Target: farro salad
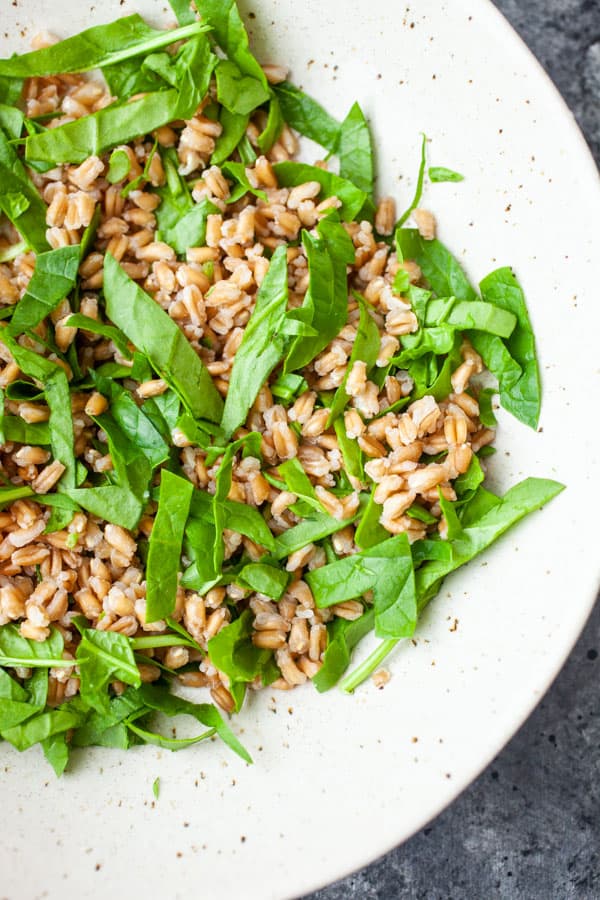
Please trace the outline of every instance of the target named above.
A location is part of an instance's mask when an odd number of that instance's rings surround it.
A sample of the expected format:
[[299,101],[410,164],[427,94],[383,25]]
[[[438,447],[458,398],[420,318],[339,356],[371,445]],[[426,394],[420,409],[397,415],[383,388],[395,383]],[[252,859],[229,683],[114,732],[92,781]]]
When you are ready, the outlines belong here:
[[[21,751],[39,743],[58,775],[65,770],[71,748],[98,745],[122,749],[144,742],[175,750],[216,735],[245,760],[252,761],[222,715],[240,711],[249,689],[289,689],[311,680],[319,692],[339,684],[349,692],[371,675],[379,686],[389,677],[380,664],[399,641],[413,634],[420,612],[437,593],[445,576],[477,555],[526,514],[541,507],[563,488],[558,482],[528,477],[499,498],[482,485],[495,434],[494,397],[522,422],[536,429],[540,407],[540,382],[533,335],[522,290],[510,268],[495,269],[474,290],[457,261],[437,238],[435,218],[419,205],[427,170],[425,137],[415,197],[399,217],[391,196],[375,201],[373,151],[367,120],[356,102],[341,123],[288,80],[285,68],[256,62],[234,0],[196,0],[197,15],[184,0],[169,0],[180,24],[172,31],[153,30],[136,14],[56,43],[46,35],[32,52],[0,61],[0,736]],[[193,716],[204,729],[195,738],[179,738],[157,724],[157,714]],[[372,630],[381,642],[357,669],[347,674],[353,647]],[[297,161],[299,133],[323,147],[324,158],[311,164]],[[458,172],[431,167],[429,181],[461,180]],[[202,689],[185,699],[177,686]]]

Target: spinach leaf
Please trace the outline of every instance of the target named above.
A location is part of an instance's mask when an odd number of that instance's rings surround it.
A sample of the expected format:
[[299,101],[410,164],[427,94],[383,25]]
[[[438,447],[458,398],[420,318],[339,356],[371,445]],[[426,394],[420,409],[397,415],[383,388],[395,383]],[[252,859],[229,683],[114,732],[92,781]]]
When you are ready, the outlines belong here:
[[273,396],[286,402],[289,403],[303,392],[308,389],[308,385],[305,379],[300,375],[293,373],[281,375],[270,385]]
[[241,115],[230,112],[226,107],[222,107],[221,110],[219,120],[222,127],[222,131],[216,142],[214,151],[210,161],[212,165],[220,165],[231,156],[245,135],[249,120],[249,114]]
[[257,442],[261,439],[258,434],[252,432],[228,445],[223,453],[220,465],[215,476],[215,492],[212,498],[212,519],[215,529],[215,540],[213,548],[213,563],[215,572],[220,572],[224,556],[223,533],[227,516],[225,502],[231,488],[232,480],[233,461],[238,451],[250,442]]
[[24,485],[22,486],[14,486],[13,485],[0,487],[0,508],[5,508],[5,506],[19,499],[33,496],[34,492],[30,487]]
[[365,476],[363,462],[363,454],[355,438],[350,438],[347,434],[345,424],[343,419],[336,419],[334,425],[339,447],[342,453],[344,464],[344,473],[362,481]]
[[109,170],[106,176],[109,183],[114,184],[124,180],[130,172],[131,166],[131,162],[129,157],[125,150],[118,148],[112,151],[109,161]]
[[276,94],[272,94],[269,103],[269,111],[267,121],[264,129],[258,137],[257,141],[258,147],[262,154],[268,153],[280,136],[284,123],[279,102]]
[[249,411],[261,387],[284,354],[289,339],[279,331],[285,315],[288,298],[288,287],[286,250],[283,246],[278,248],[273,255],[266,275],[258,291],[255,308],[245,329],[241,343],[235,356],[221,423],[221,427],[227,435],[231,435],[245,421]]
[[417,262],[432,288],[439,297],[455,297],[460,300],[474,301],[478,299],[475,291],[469,282],[463,270],[457,260],[443,244],[436,239],[429,241],[423,240],[416,229],[401,229],[396,230],[396,238],[405,259],[411,259]]
[[284,187],[293,187],[309,181],[318,182],[321,186],[321,200],[335,195],[343,203],[339,211],[343,221],[351,221],[356,218],[368,201],[368,195],[348,180],[340,176],[317,167],[293,161],[286,161],[274,164],[274,170],[279,184]]
[[2,423],[2,427],[4,434],[4,438],[3,442],[16,442],[29,445],[38,446],[45,446],[51,444],[50,433],[48,424],[44,422],[36,423],[26,423],[23,419],[18,416],[10,416],[3,416]]
[[208,654],[213,665],[229,678],[229,689],[234,699],[236,712],[240,710],[244,697],[246,684],[260,676],[264,685],[269,684],[279,676],[279,672],[273,661],[272,651],[258,648],[251,642],[253,614],[248,608],[238,618],[222,629],[208,641]]
[[203,594],[219,583],[221,576],[221,568],[220,563],[215,567],[215,548],[217,544],[217,532],[213,522],[202,519],[190,517],[185,528],[184,548],[186,556],[192,560],[191,564],[184,572],[181,579],[181,585],[186,588],[191,588]]
[[74,747],[84,747],[94,745],[124,749],[128,748],[130,744],[126,726],[122,724],[126,719],[142,713],[146,710],[146,704],[142,699],[138,690],[133,687],[128,687],[123,693],[110,699],[108,707],[102,710],[91,710],[83,721],[73,734],[71,742]]
[[261,67],[249,50],[248,36],[237,7],[235,0],[198,0],[195,5],[204,23],[209,25],[218,44],[230,60],[234,62],[241,72],[256,79],[264,89],[268,98],[268,83]]
[[347,266],[355,261],[355,251],[351,240],[341,223],[324,218],[317,227],[317,238],[304,230],[302,240],[309,267],[309,285],[302,307],[310,312],[311,319],[310,324],[318,333],[314,337],[299,335],[292,344],[285,363],[285,373],[302,368],[315,358],[340,331],[347,321],[348,304]]
[[219,209],[208,199],[202,198],[199,203],[192,205],[188,212],[169,227],[161,231],[161,239],[166,241],[180,256],[185,254],[189,247],[203,246],[205,242],[207,221],[209,215],[218,213]]
[[443,167],[430,167],[428,171],[430,181],[433,183],[450,182],[459,182],[464,180],[464,176],[456,171]]
[[90,708],[102,712],[108,710],[109,698],[107,690],[108,684],[117,679],[135,687],[140,687],[141,680],[129,639],[125,636],[116,632],[104,631],[84,627],[77,624],[82,636],[76,652],[76,656],[80,680],[80,695],[82,702]]
[[146,618],[149,623],[165,618],[171,614],[175,607],[178,575],[184,531],[193,492],[193,486],[190,482],[164,469],[161,474],[159,505],[150,538],[146,570],[147,589],[146,594]]
[[432,298],[427,303],[425,319],[425,326],[443,323],[462,330],[471,329],[497,335],[506,338],[510,337],[515,327],[517,319],[513,313],[497,305],[476,300],[470,301],[459,301],[454,298]]
[[[486,549],[509,528],[530,512],[538,509],[564,489],[564,485],[551,480],[528,478],[511,488],[501,499],[480,487],[466,509],[472,504],[474,510],[481,510],[480,516],[477,511],[467,523],[463,517],[462,530],[456,539],[448,542],[434,541],[416,542],[415,555],[419,543],[428,545],[424,557],[426,561],[416,570],[415,579],[418,613],[422,610],[438,591],[446,575],[458,568]],[[342,682],[341,687],[350,693],[375,670],[398,643],[395,637],[383,641],[364,662]],[[478,495],[482,496],[482,501],[476,503]],[[444,546],[450,551],[440,552]],[[436,553],[430,552],[435,547]]]
[[333,153],[337,152],[340,129],[340,124],[323,109],[319,103],[289,82],[284,82],[274,86],[274,90],[279,102],[283,117],[289,126]]
[[340,128],[337,151],[340,163],[340,176],[351,181],[355,186],[369,195],[373,194],[374,182],[374,164],[371,137],[368,125],[359,104],[355,102]]
[[314,487],[298,458],[294,457],[279,465],[278,470],[281,477],[284,480],[286,489],[304,501],[319,512],[324,512],[320,502],[317,498]]
[[[43,709],[46,701],[48,673],[43,669],[36,669],[33,676],[26,683],[29,691],[23,687],[6,672],[0,668],[0,734],[5,730],[20,724]],[[34,682],[40,679],[41,690],[30,691]]]
[[195,418],[205,418],[211,421],[220,419],[222,402],[209,373],[177,325],[158,304],[129,278],[112,255],[107,253],[105,261],[104,289],[107,313],[141,352],[149,359],[153,366],[174,390]]
[[23,79],[16,79],[8,78],[4,76],[0,76],[0,102],[5,105],[11,106],[18,103],[21,96],[23,85]]
[[110,402],[110,412],[112,417],[118,425],[125,436],[147,459],[154,469],[169,458],[169,447],[150,419],[136,403],[130,392],[126,390],[115,382],[97,375],[95,381],[98,389]]
[[224,526],[247,537],[258,545],[272,552],[275,548],[275,541],[271,532],[258,510],[251,506],[231,500],[224,500]]
[[375,502],[374,495],[376,488],[375,484],[372,490],[366,507],[357,527],[355,535],[355,542],[357,546],[364,550],[379,544],[388,538],[389,534],[380,523],[380,518],[383,512],[383,506]]
[[46,215],[47,207],[29,177],[20,159],[0,128],[0,212],[4,213],[30,247],[38,254],[50,249],[46,238]]
[[66,467],[60,484],[65,487],[75,486],[76,478],[76,467],[74,453],[74,440],[69,387],[66,375],[63,369],[53,362],[22,346],[4,329],[2,339],[24,374],[44,383],[47,403],[50,409],[49,430],[53,456]]
[[227,178],[236,182],[236,186],[231,193],[227,203],[231,203],[235,202],[249,192],[267,202],[267,194],[262,190],[254,188],[251,184],[246,173],[246,167],[241,163],[229,161],[222,166],[222,172]]
[[421,156],[414,196],[409,206],[400,217],[396,225],[396,229],[399,229],[410,216],[414,209],[418,207],[422,196],[426,163],[426,145],[427,139],[425,134],[422,134]]
[[[125,335],[117,328],[113,325],[101,322],[80,313],[75,313],[68,318],[65,324],[70,327],[79,328],[94,334],[98,334],[114,343],[121,355],[127,359],[131,359],[132,355],[128,345],[128,341]],[[128,375],[133,376],[133,371],[128,369]]]
[[369,308],[366,302],[360,295],[355,293],[354,295],[359,305],[360,316],[357,333],[354,341],[345,377],[341,385],[337,389],[332,402],[328,424],[329,428],[337,417],[342,413],[346,406],[349,398],[345,388],[350,373],[356,361],[364,361],[368,372],[374,366],[379,354],[381,339],[377,325],[369,313]]
[[[143,686],[137,691],[147,710],[159,712],[171,717],[182,715],[191,716],[211,730],[208,736],[216,732],[225,744],[246,762],[252,763],[251,757],[225,722],[216,708],[210,704],[196,704],[170,693],[169,690],[159,685],[148,685]],[[177,749],[161,742],[159,746],[165,746],[169,749]],[[196,743],[197,739],[186,739]],[[128,727],[131,727],[131,721],[127,721]],[[148,740],[144,734],[144,740]]]
[[361,639],[372,630],[374,621],[374,608],[367,608],[361,617],[353,621],[336,618],[328,627],[328,644],[324,654],[322,666],[313,678],[312,681],[318,691],[323,692],[333,688],[349,664],[352,650]]
[[2,731],[2,737],[14,746],[17,750],[22,751],[28,749],[38,743],[46,741],[55,735],[67,732],[81,723],[85,715],[82,711],[69,703],[51,711],[38,713],[24,723]]
[[191,8],[189,0],[169,0],[169,3],[175,15],[179,25],[188,25],[196,21],[196,17]]
[[[128,143],[133,138],[148,134],[173,120],[190,118],[207,92],[213,67],[216,59],[211,52],[209,43],[205,35],[201,34],[183,45],[170,63],[167,71],[162,67],[161,74],[168,74],[172,81],[177,83],[177,88],[153,91],[136,100],[116,103],[73,121],[42,132],[29,135],[25,143],[25,156],[29,162],[58,164],[67,162],[80,164],[92,154],[100,155],[115,146]],[[160,32],[170,35],[174,32]]]
[[18,108],[3,104],[0,100],[0,128],[11,141],[19,139],[23,129],[24,119],[24,115]]
[[488,428],[495,428],[497,424],[497,420],[494,412],[493,399],[497,392],[493,389],[489,388],[485,388],[479,392],[477,398],[479,406],[479,417],[482,424]]
[[10,623],[0,627],[0,666],[10,667],[47,668],[73,667],[73,660],[66,661],[62,657],[64,646],[62,635],[58,629],[53,628],[45,641],[41,642],[30,640],[21,636],[17,626]]
[[47,534],[64,529],[70,524],[75,514],[80,508],[78,504],[65,494],[59,493],[38,496],[36,501],[51,507],[51,513],[43,533]]
[[79,244],[51,250],[36,257],[35,268],[26,292],[16,306],[9,328],[11,334],[16,335],[28,329],[33,329],[61,303],[70,293],[76,282],[81,257]]
[[311,512],[309,517],[304,518],[301,522],[278,535],[275,540],[275,550],[273,554],[275,559],[281,559],[312,542],[316,542],[344,528],[362,514],[364,507],[363,503],[354,518],[341,520],[315,510]]
[[259,80],[241,70],[239,66],[231,59],[222,59],[217,63],[216,72],[217,96],[220,103],[232,113],[239,116],[246,116],[269,99],[269,92]]
[[149,497],[149,484],[152,473],[152,467],[147,458],[137,447],[130,442],[110,413],[105,413],[94,419],[107,435],[110,455],[114,466],[114,473],[110,473],[108,484],[93,487],[68,490],[69,496],[85,509],[105,520],[129,529],[135,529]]
[[251,589],[267,596],[275,600],[279,600],[285,591],[291,575],[287,572],[267,563],[250,563],[243,566],[236,578],[243,585],[247,586]]
[[504,352],[497,353],[497,347],[485,336],[473,335],[475,348],[482,356],[486,365],[498,379],[501,404],[518,419],[533,428],[537,427],[541,404],[541,382],[535,347],[535,340],[529,317],[523,292],[510,268],[506,267],[494,270],[480,284],[481,296],[500,310],[506,310],[516,316],[517,325],[505,344],[508,353],[522,372],[515,381],[516,369],[505,358]]
[[45,757],[52,767],[57,777],[59,777],[63,774],[69,759],[69,746],[66,739],[66,732],[62,732],[51,735],[40,742]]
[[378,636],[386,638],[397,638],[411,635],[414,631],[417,615],[417,608],[413,564],[407,534],[400,534],[359,553],[348,556],[306,574],[305,579],[312,591],[318,608],[328,607],[356,597],[373,589],[375,617],[375,631]]
[[554,481],[535,478],[528,478],[511,488],[500,501],[478,518],[466,525],[457,539],[451,542],[452,558],[450,562],[432,561],[417,569],[416,580],[420,609],[436,593],[443,578],[449,573],[470,560],[489,546],[510,527],[530,512],[538,509],[563,490],[564,486]]
[[40,77],[65,73],[84,72],[97,68],[119,64],[130,57],[148,53],[207,30],[200,22],[174,30],[156,30],[149,27],[139,15],[135,14],[105,25],[95,26],[51,46],[6,59],[0,60],[0,76],[15,78]]

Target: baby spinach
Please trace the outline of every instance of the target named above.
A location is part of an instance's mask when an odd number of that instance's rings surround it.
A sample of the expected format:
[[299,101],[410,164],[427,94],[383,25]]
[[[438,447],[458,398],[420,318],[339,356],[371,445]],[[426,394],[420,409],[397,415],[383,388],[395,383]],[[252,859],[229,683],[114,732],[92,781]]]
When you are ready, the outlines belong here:
[[74,288],[81,260],[80,245],[72,245],[48,251],[37,255],[34,272],[24,295],[16,305],[9,328],[10,333],[15,335],[34,328],[60,304]]
[[374,164],[372,143],[368,124],[358,103],[354,103],[349,113],[342,123],[339,133],[338,142],[336,151],[340,162],[340,176],[352,182],[355,186],[368,195],[373,194],[374,180]]
[[367,373],[374,366],[379,354],[381,340],[378,328],[370,314],[367,303],[360,295],[355,293],[354,296],[359,305],[359,322],[345,376],[341,384],[337,389],[330,410],[330,414],[328,422],[329,426],[343,411],[349,399],[346,389],[346,384],[355,362],[362,361],[366,364]]
[[422,196],[426,163],[426,145],[427,139],[425,134],[422,134],[421,156],[414,196],[409,206],[400,217],[395,227],[399,229],[410,216],[414,209],[418,207]]
[[125,150],[117,148],[111,154],[109,161],[109,169],[106,177],[111,184],[115,184],[125,179],[131,170],[131,161]]
[[232,59],[220,59],[215,69],[217,89],[217,96],[220,103],[233,114],[240,116],[247,115],[269,99],[269,91],[259,79],[245,73]]
[[245,166],[241,163],[229,161],[222,166],[222,173],[229,179],[237,183],[226,202],[232,203],[238,200],[248,192],[261,199],[267,202],[267,196],[264,191],[253,187],[250,182],[247,175]]
[[144,135],[174,120],[190,118],[207,92],[215,60],[205,35],[201,34],[183,45],[172,60],[170,56],[167,68],[161,66],[161,75],[167,75],[177,87],[153,91],[136,100],[116,103],[73,121],[39,133],[30,134],[25,143],[26,161],[40,163],[82,163],[92,154],[101,155],[112,148]]
[[416,623],[417,609],[413,564],[408,541],[406,534],[400,534],[361,552],[348,556],[306,574],[305,579],[311,588],[318,608],[328,607],[362,595],[373,589],[375,617],[375,631],[378,636],[386,638],[398,638],[412,635]]
[[169,0],[169,3],[177,20],[180,25],[188,25],[197,20],[196,17],[191,8],[189,0]]
[[171,693],[164,686],[153,684],[144,684],[137,692],[146,709],[150,711],[160,712],[170,717],[185,715],[192,717],[218,735],[225,744],[246,762],[252,763],[252,759],[246,750],[225,722],[216,708],[210,704],[197,704]]
[[[107,323],[104,323],[80,313],[70,315],[65,323],[68,327],[72,327],[84,330],[94,334],[98,334],[114,343],[120,354],[127,359],[131,359],[132,355],[128,345],[128,340],[121,330]],[[129,375],[133,376],[133,370],[127,370]]]
[[338,198],[342,204],[339,211],[343,221],[351,221],[356,218],[368,201],[368,195],[350,181],[340,176],[318,167],[291,161],[287,161],[274,164],[274,170],[280,186],[293,187],[311,181],[318,182],[321,186],[320,198],[324,199],[334,196]]
[[478,300],[460,301],[453,298],[431,298],[427,304],[425,318],[425,326],[431,326],[443,323],[457,329],[464,330],[472,329],[508,338],[514,330],[517,320],[514,314],[496,304],[483,302]]
[[0,212],[4,213],[30,247],[38,254],[50,249],[46,237],[46,206],[29,177],[21,161],[0,128]]
[[[461,531],[454,540],[441,543],[449,548],[449,553],[425,554],[426,561],[415,571],[415,584],[417,600],[417,609],[419,613],[437,593],[446,575],[468,562],[486,549],[507,530],[527,514],[538,509],[563,490],[563,484],[550,480],[529,478],[513,486],[501,499],[480,487],[472,500],[474,516],[467,521],[463,518]],[[398,638],[390,637],[382,642],[364,662],[342,682],[341,687],[350,693],[375,670],[398,643]],[[484,503],[475,502],[480,492]],[[428,541],[428,545],[437,545],[437,542]]]
[[193,485],[186,479],[178,477],[167,470],[162,470],[158,508],[150,538],[146,570],[147,589],[146,594],[146,620],[151,622],[166,618],[172,613],[175,607],[178,573],[181,565],[180,561],[183,536],[193,492]]
[[246,684],[260,677],[264,685],[269,684],[279,676],[279,672],[273,661],[272,651],[258,648],[251,642],[253,614],[248,608],[235,620],[208,641],[208,652],[210,660],[217,670],[227,675],[229,682],[229,689],[234,699],[236,711],[240,710],[245,694]]
[[433,183],[450,182],[459,182],[464,180],[464,176],[456,171],[443,167],[429,167],[428,173],[430,181]]
[[267,563],[250,563],[243,566],[236,577],[242,585],[276,600],[280,599],[287,587],[290,577],[289,573],[285,571]]
[[337,153],[340,130],[340,124],[323,109],[318,102],[292,84],[288,81],[275,85],[274,90],[279,102],[284,119],[290,127],[322,146],[331,153]]
[[81,639],[76,652],[76,659],[79,672],[81,701],[90,708],[102,712],[108,709],[109,700],[107,688],[110,682],[119,680],[138,688],[142,684],[129,639],[120,633],[89,628],[78,625],[81,633]]
[[36,446],[46,446],[51,444],[50,432],[48,424],[44,422],[36,423],[26,423],[25,420],[17,416],[8,415],[3,417],[1,425],[4,436],[3,442],[14,442]]
[[[506,339],[504,346],[509,357],[498,346],[498,340],[493,341],[486,335],[473,335],[473,345],[481,355],[487,367],[498,379],[501,404],[518,419],[533,428],[537,427],[541,405],[541,383],[534,338],[523,292],[510,268],[503,267],[491,273],[482,280],[480,287],[483,298],[500,310],[509,312],[516,317],[517,324],[510,336],[500,335]],[[518,377],[516,366],[509,361],[514,361],[520,370]]]
[[262,154],[268,153],[280,136],[284,123],[279,102],[276,94],[272,94],[269,103],[269,109],[267,121],[264,129],[257,138],[258,147]]
[[105,260],[104,289],[107,313],[141,352],[149,359],[153,366],[174,390],[194,417],[217,421],[221,416],[222,402],[209,373],[177,325],[159,305],[134,282],[126,274],[111,254],[107,254]]
[[397,228],[396,238],[405,259],[413,260],[417,262],[432,288],[439,297],[455,297],[460,300],[474,301],[478,299],[475,291],[469,282],[462,268],[456,259],[444,245],[436,239],[429,241],[422,238],[416,229]]
[[221,427],[227,435],[231,435],[245,421],[249,411],[262,385],[282,358],[289,340],[281,331],[288,300],[287,260],[285,247],[280,247],[274,253],[267,272],[258,291],[255,308],[245,329],[241,343],[235,355],[229,387],[221,421]]
[[1,736],[15,747],[18,751],[23,751],[37,744],[48,740],[55,735],[63,733],[79,726],[86,714],[72,704],[66,704],[56,709],[38,713],[23,723],[3,731]]
[[316,237],[303,230],[302,241],[309,268],[309,285],[303,303],[303,309],[308,310],[310,317],[310,324],[317,332],[316,336],[299,335],[291,345],[284,367],[286,373],[305,367],[339,332],[347,322],[348,307],[347,265],[354,263],[355,251],[351,240],[341,223],[325,218],[318,224]]
[[340,618],[336,618],[327,626],[328,640],[321,667],[312,680],[318,692],[324,692],[334,687],[350,663],[351,653],[357,643],[373,629],[374,619],[374,608],[367,608],[361,617],[353,621]]
[[239,70],[246,75],[255,79],[263,88],[266,94],[265,99],[268,99],[268,85],[265,74],[259,64],[249,50],[248,36],[236,4],[235,0],[198,0],[195,4],[203,22],[210,26],[215,40],[230,60],[235,63]]
[[109,399],[111,415],[127,439],[146,457],[154,469],[169,458],[169,447],[150,419],[136,403],[131,393],[109,379],[96,376],[96,384],[99,391]]
[[18,626],[13,624],[7,624],[0,627],[0,666],[10,667],[45,668],[73,667],[73,661],[64,660],[62,656],[64,647],[63,637],[58,629],[52,628],[49,636],[42,642],[30,640],[21,636]]
[[24,54],[0,60],[0,76],[16,78],[42,77],[62,73],[84,72],[97,68],[118,64],[131,57],[149,53],[155,50],[196,35],[207,28],[198,22],[173,30],[156,30],[147,25],[139,15],[135,14],[105,25],[95,26],[55,44]]
[[228,159],[238,146],[245,135],[250,116],[248,114],[242,115],[230,112],[226,107],[222,107],[221,110],[219,120],[222,127],[222,131],[215,143],[215,148],[210,161],[212,165],[220,165]]
[[355,532],[355,542],[358,547],[364,550],[372,547],[387,539],[389,534],[380,523],[380,518],[383,511],[383,506],[375,502],[374,495],[377,485],[374,485],[363,513]]

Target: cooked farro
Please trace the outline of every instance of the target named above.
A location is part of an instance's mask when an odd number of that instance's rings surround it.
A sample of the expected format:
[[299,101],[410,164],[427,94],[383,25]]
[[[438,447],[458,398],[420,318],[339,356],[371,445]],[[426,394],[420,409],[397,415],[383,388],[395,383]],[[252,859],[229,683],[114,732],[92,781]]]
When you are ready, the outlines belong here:
[[[0,709],[0,734],[21,750],[40,739],[58,773],[64,769],[69,744],[153,742],[176,750],[183,743],[151,732],[152,712],[189,713],[218,735],[246,760],[251,759],[216,711],[168,694],[169,682],[205,691],[226,714],[240,710],[247,688],[289,689],[311,680],[321,692],[339,681],[358,637],[372,629],[385,641],[343,684],[349,690],[370,675],[379,688],[390,679],[379,663],[399,639],[413,633],[418,613],[448,573],[482,550],[508,526],[555,494],[561,486],[531,478],[500,499],[480,487],[495,425],[485,367],[498,379],[501,403],[530,426],[538,422],[539,388],[532,336],[522,294],[510,270],[500,269],[483,280],[481,301],[436,235],[435,217],[420,206],[423,168],[416,197],[398,223],[394,197],[374,202],[369,130],[359,107],[338,129],[341,178],[333,178],[327,162],[297,164],[298,136],[314,103],[286,82],[284,65],[259,65],[243,46],[227,65],[242,68],[254,94],[244,132],[234,132],[244,102],[227,83],[200,21],[173,32],[143,32],[121,44],[119,66],[134,65],[126,86],[102,48],[124,42],[123,20],[104,27],[104,42],[38,43],[35,53],[0,61],[0,78],[25,79],[14,122],[0,128],[0,150],[13,161],[10,183],[0,172],[0,385],[2,392],[0,466],[0,673],[7,682],[1,696],[24,702]],[[90,115],[103,122],[96,145],[85,151]],[[40,123],[15,151],[23,123],[19,110]],[[143,56],[164,48],[157,72],[140,65]],[[127,126],[115,114],[114,100],[131,101]],[[80,73],[103,67],[106,85]],[[222,13],[208,11],[206,23],[214,28]],[[411,213],[417,229],[401,227]]]

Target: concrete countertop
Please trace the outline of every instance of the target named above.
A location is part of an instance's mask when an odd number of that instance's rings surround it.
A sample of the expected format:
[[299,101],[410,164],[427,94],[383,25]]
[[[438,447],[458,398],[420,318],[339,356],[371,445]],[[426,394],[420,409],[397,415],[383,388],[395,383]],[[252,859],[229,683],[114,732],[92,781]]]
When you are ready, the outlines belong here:
[[[315,893],[304,900],[593,900],[600,895],[600,606],[598,603],[584,632],[556,682],[522,729],[487,769],[455,803],[415,837],[362,871]],[[598,162],[600,158],[600,0],[496,0],[497,4],[548,71],[574,113]]]

